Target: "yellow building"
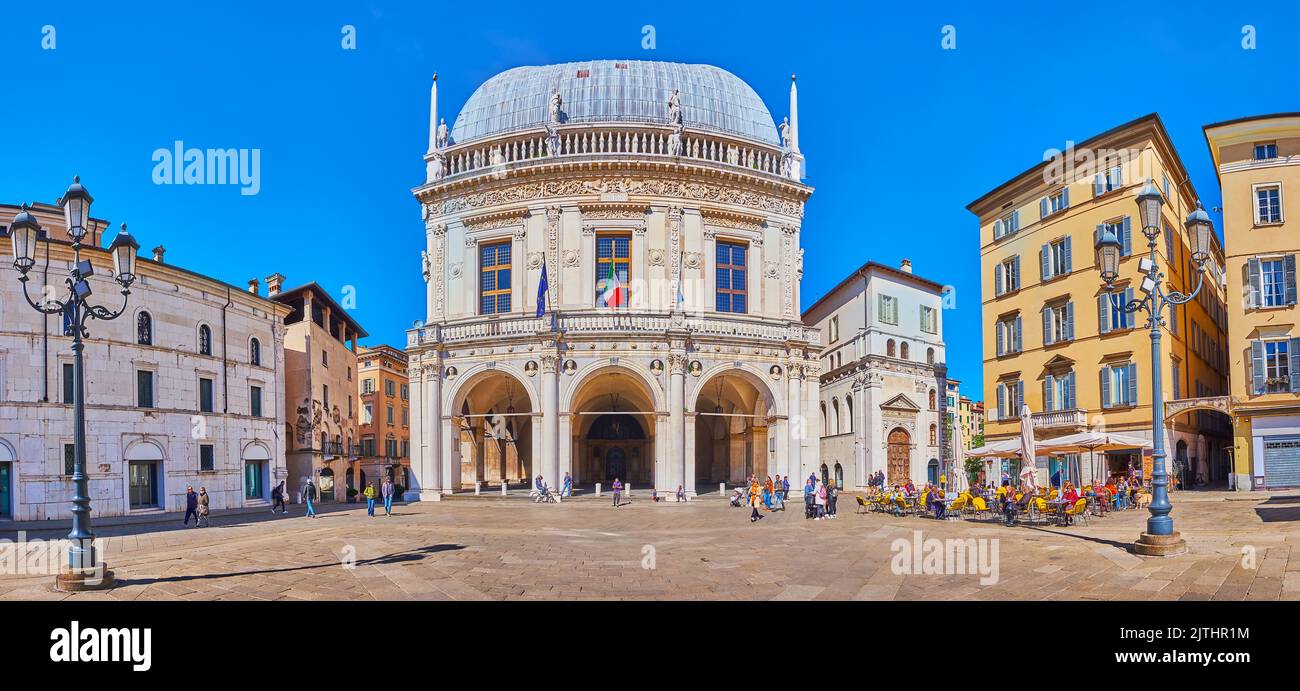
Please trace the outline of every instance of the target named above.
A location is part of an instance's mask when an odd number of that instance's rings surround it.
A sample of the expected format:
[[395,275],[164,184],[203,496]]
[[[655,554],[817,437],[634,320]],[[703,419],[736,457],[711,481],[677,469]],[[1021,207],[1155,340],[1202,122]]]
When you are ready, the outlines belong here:
[[[1197,280],[1183,219],[1196,207],[1197,195],[1159,117],[1152,113],[1060,151],[1050,150],[1040,162],[967,206],[979,219],[980,230],[986,443],[1019,436],[1019,409],[1025,403],[1031,409],[1038,438],[1046,439],[1095,428],[1151,438],[1152,356],[1145,315],[1125,313],[1120,307],[1141,294],[1138,264],[1150,251],[1137,216],[1136,193],[1152,178],[1164,196],[1164,229],[1155,242],[1156,261],[1172,290],[1191,291]],[[1167,313],[1158,365],[1164,368],[1163,395],[1177,413],[1166,420],[1166,443],[1175,480],[1189,468],[1208,465],[1205,481],[1218,481],[1227,471],[1221,464],[1230,435],[1227,416],[1202,410],[1210,405],[1179,400],[1226,394],[1226,322],[1222,252],[1216,239],[1206,266],[1204,288],[1196,300]],[[1083,481],[1136,468],[1150,478],[1151,455],[1127,452],[1084,457],[1076,472]],[[1114,232],[1124,245],[1119,277],[1108,294],[1096,264],[1096,239],[1105,231]],[[1060,459],[1038,458],[1041,479],[1055,472]],[[1002,472],[1018,472],[1008,465]]]
[[1290,364],[1300,348],[1300,310],[1297,306],[1296,255],[1300,250],[1300,224],[1289,216],[1286,202],[1300,196],[1300,112],[1244,118],[1205,126],[1204,130],[1222,190],[1225,245],[1227,249],[1228,294],[1235,296],[1229,318],[1232,411],[1236,430],[1234,472],[1235,488],[1242,490],[1300,486],[1300,368]]

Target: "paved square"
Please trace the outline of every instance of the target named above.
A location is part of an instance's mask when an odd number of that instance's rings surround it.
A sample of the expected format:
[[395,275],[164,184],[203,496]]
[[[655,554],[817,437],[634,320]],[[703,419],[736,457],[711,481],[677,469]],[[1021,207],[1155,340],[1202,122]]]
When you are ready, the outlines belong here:
[[[999,523],[855,514],[853,496],[844,495],[837,520],[804,520],[800,505],[751,525],[747,509],[731,508],[716,496],[683,504],[652,504],[644,497],[616,510],[603,499],[576,500],[560,505],[537,505],[514,499],[465,498],[397,507],[395,516],[368,518],[363,508],[341,508],[308,520],[297,505],[289,517],[252,514],[217,516],[211,529],[180,529],[175,522],[100,527],[104,556],[122,584],[109,592],[66,595],[50,591],[50,577],[0,576],[0,599],[234,600],[388,600],[559,599],[994,600],[1013,599],[1300,600],[1300,497],[1241,496],[1228,493],[1181,493],[1175,496],[1175,518],[1189,546],[1189,554],[1170,558],[1139,558],[1124,549],[1141,531],[1146,511],[1115,512],[1084,527],[1003,527]],[[982,586],[979,575],[896,575],[891,567],[894,539],[914,540],[916,530],[925,539],[998,539],[998,581]],[[29,532],[28,538],[61,537],[67,529]]]

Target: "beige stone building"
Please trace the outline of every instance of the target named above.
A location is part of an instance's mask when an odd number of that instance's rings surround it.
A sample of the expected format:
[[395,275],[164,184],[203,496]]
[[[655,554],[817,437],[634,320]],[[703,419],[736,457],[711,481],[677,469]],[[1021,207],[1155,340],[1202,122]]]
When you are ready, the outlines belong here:
[[757,474],[806,476],[818,467],[818,333],[800,322],[801,222],[812,189],[803,183],[796,95],[792,83],[788,121],[779,130],[765,104],[746,83],[718,67],[642,61],[594,61],[508,69],[476,89],[450,127],[439,115],[434,81],[426,181],[414,190],[424,215],[426,304],[423,324],[408,335],[412,394],[412,465],[424,500],[484,483],[541,476],[555,488],[568,473],[580,488],[619,479],[635,488],[695,494]]
[[348,477],[349,487],[362,491],[371,480],[379,488],[386,477],[405,491],[414,492],[410,470],[410,391],[407,369],[407,357],[404,352],[386,344],[372,347],[359,347],[357,352],[358,364],[357,388],[360,405],[360,416],[358,430],[359,446]]
[[368,335],[322,287],[313,282],[291,289],[283,289],[284,276],[277,273],[266,278],[268,298],[291,308],[285,319],[286,455],[288,496],[297,498],[307,482],[315,482],[321,501],[347,501],[346,476],[350,464],[357,456],[358,425],[356,340]]
[[1227,353],[1231,370],[1231,401],[1235,424],[1234,483],[1238,490],[1300,487],[1300,365],[1295,358],[1300,351],[1300,308],[1297,304],[1296,257],[1300,250],[1300,222],[1295,200],[1300,198],[1300,112],[1248,117],[1204,126],[1204,131],[1222,191],[1229,305]]
[[[212,510],[269,505],[270,489],[286,476],[283,439],[285,306],[167,261],[160,245],[149,260],[140,258],[124,314],[113,320],[90,320],[84,350],[87,449],[86,460],[94,516],[125,516],[184,510],[186,485],[208,489]],[[0,519],[38,520],[71,518],[73,487],[73,354],[59,317],[41,315],[27,304],[12,260],[0,261]],[[37,203],[30,211],[51,241],[39,240],[28,286],[37,301],[43,284],[60,291],[73,257],[60,207]],[[122,304],[121,288],[110,277],[112,263],[104,241],[109,222],[92,218],[80,255],[94,266],[92,302],[116,311]],[[12,254],[7,227],[20,208],[0,204],[0,257]]]
[[[1157,238],[1156,261],[1170,288],[1190,294],[1198,280],[1183,219],[1196,207],[1198,197],[1159,116],[1151,114],[1116,127],[1051,156],[971,203],[967,208],[979,218],[985,398],[987,404],[986,443],[1019,436],[1021,404],[1030,406],[1037,435],[1044,439],[1097,428],[1150,438],[1152,419],[1152,367],[1162,367],[1166,442],[1173,474],[1187,468],[1193,480],[1202,466],[1206,483],[1226,482],[1225,451],[1230,445],[1231,427],[1221,397],[1226,396],[1228,376],[1226,280],[1223,252],[1215,239],[1199,298],[1165,315],[1159,361],[1153,363],[1144,314],[1125,314],[1121,307],[1140,295],[1139,262],[1148,256],[1148,243],[1134,219],[1137,214],[1136,193],[1151,178],[1164,197],[1162,234]],[[1084,480],[1137,468],[1150,478],[1152,457],[1135,452],[1101,454],[1099,459],[1036,459],[1044,482],[1063,460],[1078,462]],[[1108,293],[1096,265],[1096,240],[1102,232],[1113,232],[1124,243],[1119,278]]]

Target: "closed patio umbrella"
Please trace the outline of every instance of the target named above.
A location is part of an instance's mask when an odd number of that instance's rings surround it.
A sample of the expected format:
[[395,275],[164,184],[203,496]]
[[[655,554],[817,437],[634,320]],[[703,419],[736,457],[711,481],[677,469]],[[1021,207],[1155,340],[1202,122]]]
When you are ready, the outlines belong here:
[[1020,419],[1021,424],[1020,447],[1022,466],[1020,474],[1021,481],[1027,485],[1030,490],[1036,489],[1036,445],[1034,437],[1032,414],[1027,404],[1023,405],[1021,410]]
[[965,466],[965,453],[961,429],[959,425],[954,425],[952,437],[952,471],[950,475],[951,481],[951,489],[958,493],[965,491],[968,487],[969,481]]

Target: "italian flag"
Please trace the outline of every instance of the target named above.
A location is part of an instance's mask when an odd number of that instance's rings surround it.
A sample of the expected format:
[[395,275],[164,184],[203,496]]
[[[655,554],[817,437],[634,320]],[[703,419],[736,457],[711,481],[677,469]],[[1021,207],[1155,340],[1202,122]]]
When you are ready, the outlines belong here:
[[608,274],[604,282],[604,289],[600,297],[601,304],[606,307],[619,307],[622,303],[622,296],[621,287],[614,268],[614,263],[610,261]]

